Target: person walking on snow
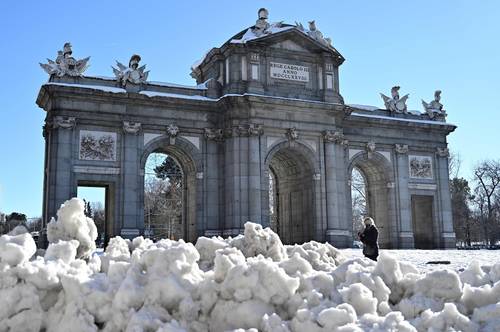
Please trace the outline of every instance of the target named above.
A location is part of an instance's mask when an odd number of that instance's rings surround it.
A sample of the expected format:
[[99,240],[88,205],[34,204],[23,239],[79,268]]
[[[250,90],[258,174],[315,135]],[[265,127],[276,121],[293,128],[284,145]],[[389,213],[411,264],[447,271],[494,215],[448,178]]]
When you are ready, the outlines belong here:
[[366,217],[363,221],[365,227],[362,232],[358,233],[360,241],[363,243],[363,252],[364,256],[377,262],[378,252],[378,230],[375,225],[374,220],[370,217]]

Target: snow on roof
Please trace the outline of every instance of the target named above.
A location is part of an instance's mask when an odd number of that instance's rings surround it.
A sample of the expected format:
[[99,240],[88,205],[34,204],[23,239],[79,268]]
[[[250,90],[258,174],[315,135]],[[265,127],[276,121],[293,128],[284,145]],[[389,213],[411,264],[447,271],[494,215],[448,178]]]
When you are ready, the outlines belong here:
[[379,115],[366,114],[356,113],[358,112],[353,112],[352,111],[351,116],[355,116],[369,118],[380,119],[396,121],[405,122],[409,122],[426,124],[439,125],[447,125],[456,126],[453,124],[449,123],[430,120],[409,119],[405,118],[398,118]]
[[200,65],[201,65],[206,58],[209,53],[212,49],[211,49],[207,51],[206,51],[202,57],[201,59],[197,60],[192,64],[191,68],[193,71]]
[[252,28],[248,28],[247,30],[241,38],[242,39],[233,39],[229,42],[232,43],[245,43],[248,41],[256,39],[267,36],[270,34],[277,33],[295,28],[294,26],[281,26],[281,22],[278,22],[270,24],[270,26],[266,31],[267,33],[259,35],[255,34],[253,29]]
[[149,97],[168,97],[186,99],[196,100],[211,101],[217,101],[217,99],[214,99],[203,96],[197,95],[186,95],[173,93],[169,93],[153,91],[140,91],[139,94],[145,95]]
[[105,86],[97,85],[74,84],[70,83],[69,83],[50,82],[45,84],[44,85],[44,86],[49,85],[61,86],[65,86],[83,88],[99,90],[107,92],[118,93],[124,93],[128,92],[125,89],[121,88]]
[[375,106],[368,105],[354,104],[348,104],[347,106],[364,110],[369,111],[374,111],[380,109],[379,107]]
[[166,82],[153,81],[149,81],[146,83],[150,84],[162,86],[167,87],[180,88],[191,89],[206,90],[207,88],[205,84],[206,83],[202,83],[197,85],[192,86]]

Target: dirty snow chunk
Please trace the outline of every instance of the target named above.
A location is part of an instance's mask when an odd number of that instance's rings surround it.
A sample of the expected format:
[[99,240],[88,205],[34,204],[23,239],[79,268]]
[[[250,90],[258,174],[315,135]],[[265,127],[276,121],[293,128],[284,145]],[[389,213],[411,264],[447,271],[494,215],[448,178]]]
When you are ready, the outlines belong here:
[[221,285],[221,295],[226,298],[233,298],[238,301],[243,301],[251,299],[259,299],[264,302],[276,305],[281,305],[288,301],[297,290],[299,286],[299,279],[295,278],[289,277],[284,270],[275,264],[269,259],[260,256],[247,259],[247,264],[241,264],[233,266],[228,272],[225,279]]
[[206,237],[198,237],[195,247],[200,255],[200,262],[199,264],[202,269],[208,269],[213,267],[213,263],[216,256],[216,250],[225,248],[230,245],[220,237],[214,237],[210,238]]
[[483,285],[489,282],[489,277],[482,269],[478,261],[473,260],[466,269],[459,274],[460,279],[464,284],[468,284],[475,287]]
[[50,244],[61,240],[67,241],[73,239],[79,241],[79,246],[77,250],[77,258],[87,258],[96,248],[95,241],[97,237],[97,229],[92,219],[85,216],[84,211],[84,201],[78,198],[73,198],[66,201],[57,212],[57,220],[52,219],[47,226],[47,237]]
[[482,325],[482,331],[488,332],[492,332],[496,331],[500,325],[500,302],[486,306],[480,308],[476,308],[472,316],[472,320],[477,323]]
[[385,316],[381,316],[369,314],[364,315],[360,319],[360,326],[363,331],[380,332],[417,332],[417,329],[408,322],[404,320],[404,316],[399,312],[395,311],[389,313]]
[[0,263],[3,262],[11,266],[15,266],[22,263],[27,261],[35,254],[36,250],[36,245],[32,237],[29,233],[22,233],[18,235],[9,235],[5,234],[0,237]]
[[68,264],[75,259],[79,242],[75,240],[65,241],[60,240],[54,243],[50,243],[46,251],[44,256],[45,260],[55,260],[60,259],[64,262]]
[[246,329],[254,328],[259,326],[263,316],[266,314],[270,315],[274,311],[273,307],[269,304],[260,300],[251,300],[240,302],[219,300],[215,306],[211,314],[210,327],[210,331],[224,331],[241,328]]
[[271,315],[265,314],[262,319],[261,328],[262,332],[290,332],[290,330],[287,323],[282,320],[280,316],[278,316],[275,312]]
[[261,225],[249,222],[244,224],[244,236],[235,238],[231,243],[231,245],[241,250],[246,257],[256,256],[260,254],[270,258],[274,261],[280,261],[287,257],[286,250],[281,241],[278,235],[269,228],[263,229]]
[[462,292],[462,284],[457,273],[449,270],[437,270],[439,271],[434,271],[427,274],[423,278],[416,281],[415,286],[415,292],[424,294],[427,297],[440,299],[444,301],[455,301],[461,298]]
[[364,314],[369,313],[375,314],[376,312],[378,302],[376,298],[373,297],[373,292],[361,283],[354,283],[349,286],[344,288],[339,291],[343,298],[344,302],[349,303],[355,309],[357,314],[360,316]]
[[434,313],[430,310],[424,311],[419,318],[414,321],[414,324],[419,331],[451,331],[474,332],[479,330],[478,324],[472,321],[466,316],[460,313],[454,303],[445,303],[442,311]]
[[343,254],[337,249],[328,243],[320,243],[315,241],[311,241],[300,245],[286,246],[285,245],[288,256],[291,256],[297,253],[303,258],[307,260],[315,270],[319,270],[329,272],[335,269],[338,265],[346,260]]
[[496,282],[491,288],[490,284],[479,287],[473,287],[468,284],[464,285],[461,301],[466,307],[469,312],[471,312],[476,308],[500,302],[500,282]]
[[350,304],[344,303],[339,305],[334,308],[333,307],[322,310],[319,314],[317,318],[318,323],[322,326],[328,329],[333,329],[350,323],[354,323],[357,319],[356,311]]

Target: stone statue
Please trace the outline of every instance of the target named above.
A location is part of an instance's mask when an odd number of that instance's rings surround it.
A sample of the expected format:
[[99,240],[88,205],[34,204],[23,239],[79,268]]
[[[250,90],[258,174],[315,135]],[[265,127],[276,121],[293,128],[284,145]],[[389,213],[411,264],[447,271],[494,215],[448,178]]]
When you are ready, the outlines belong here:
[[268,10],[265,8],[260,8],[258,11],[258,19],[256,22],[255,27],[255,31],[253,32],[259,31],[263,33],[270,27],[270,25],[267,20],[269,15]]
[[48,59],[48,63],[44,64],[40,63],[40,66],[50,75],[56,75],[60,77],[65,75],[72,76],[82,76],[83,72],[88,68],[88,62],[90,57],[85,58],[80,60],[76,60],[72,55],[72,45],[68,42],[63,45],[63,50],[58,51],[57,57],[55,61]]
[[328,47],[332,47],[332,39],[330,38],[325,38],[321,32],[317,28],[315,24],[315,20],[307,22],[309,23],[309,30],[306,30],[301,23],[295,22],[295,24],[296,28],[305,33],[310,37],[324,45]]
[[422,104],[426,112],[431,119],[434,119],[435,117],[440,115],[445,116],[446,114],[445,109],[444,111],[443,106],[440,102],[441,96],[441,92],[440,90],[436,90],[434,94],[434,100],[429,103],[427,103],[423,100],[422,99]]
[[139,67],[139,63],[141,60],[141,56],[134,54],[130,59],[128,67],[117,61],[117,68],[112,67],[114,73],[117,79],[122,86],[124,86],[129,82],[134,84],[138,84],[145,83],[148,77],[149,71],[145,71],[146,65]]
[[401,98],[399,96],[399,91],[400,87],[398,86],[394,86],[391,90],[391,94],[392,98],[388,97],[385,95],[381,93],[380,94],[384,102],[386,109],[390,111],[392,113],[407,113],[407,107],[406,102],[409,96],[409,94],[407,94]]

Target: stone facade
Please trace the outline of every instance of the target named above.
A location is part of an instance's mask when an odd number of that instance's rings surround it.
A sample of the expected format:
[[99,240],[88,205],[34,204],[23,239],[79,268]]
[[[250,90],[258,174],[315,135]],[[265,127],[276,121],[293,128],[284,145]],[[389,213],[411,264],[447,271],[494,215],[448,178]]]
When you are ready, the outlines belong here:
[[[312,240],[327,241],[338,247],[350,247],[353,239],[349,179],[353,167],[360,169],[367,180],[370,211],[380,230],[381,247],[413,248],[417,242],[422,247],[454,247],[448,179],[447,137],[456,127],[439,118],[431,119],[427,113],[398,112],[345,104],[339,90],[339,67],[344,59],[327,38],[317,39],[319,30],[308,31],[299,25],[261,23],[262,28],[252,27],[236,35],[219,48],[214,48],[191,69],[198,86],[188,87],[172,84],[128,80],[124,83],[123,75],[115,78],[51,75],[49,82],[42,85],[36,103],[46,111],[44,134],[46,145],[43,218],[46,223],[65,200],[75,195],[80,184],[107,187],[107,234],[131,237],[144,233],[144,169],[147,156],[153,152],[164,152],[174,157],[182,167],[185,185],[183,223],[185,238],[191,241],[202,235],[234,236],[242,232],[244,223],[249,220],[266,226],[270,225],[269,196],[270,171],[275,181],[275,205],[281,237],[288,243]],[[414,237],[424,225],[431,230],[425,239]]]

